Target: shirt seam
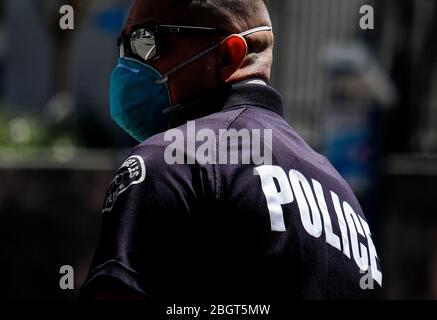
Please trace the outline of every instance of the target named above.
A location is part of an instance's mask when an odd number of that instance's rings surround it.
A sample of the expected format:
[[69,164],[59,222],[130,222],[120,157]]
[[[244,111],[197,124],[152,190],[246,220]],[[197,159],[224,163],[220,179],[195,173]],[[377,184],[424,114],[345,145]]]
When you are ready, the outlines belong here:
[[[225,121],[225,124],[226,130],[229,130],[230,128],[237,120],[247,109],[247,105],[241,105],[241,110],[233,110],[230,112],[237,112],[233,116]],[[216,199],[219,203],[222,197],[222,187],[220,181],[221,176],[220,173],[220,164],[216,164],[215,166],[216,182]],[[220,130],[218,130],[217,135],[216,147],[218,151],[220,140]]]
[[245,102],[243,103],[238,104],[231,106],[230,106],[224,109],[223,112],[230,111],[235,111],[236,109],[243,108],[247,109],[250,108],[271,112],[282,117],[283,117],[283,115],[281,111],[275,109],[275,107],[272,107],[264,104],[258,103]]
[[[140,274],[136,271],[126,266],[121,262],[115,259],[111,259],[97,266],[90,272],[90,276],[88,280],[84,283],[83,288],[85,288],[98,278],[104,276],[111,277],[120,281],[125,285],[132,289],[137,291],[151,299],[154,298],[145,292],[144,288],[140,285]],[[114,265],[122,272],[126,274],[136,283],[136,287],[133,287],[118,277],[111,274],[110,273],[106,274],[104,273],[104,269],[110,265]]]

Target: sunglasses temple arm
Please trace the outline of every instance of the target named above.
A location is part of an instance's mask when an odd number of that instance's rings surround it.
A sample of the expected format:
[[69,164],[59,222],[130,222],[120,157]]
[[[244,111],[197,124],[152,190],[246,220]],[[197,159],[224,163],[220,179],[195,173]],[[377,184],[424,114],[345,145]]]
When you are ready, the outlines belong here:
[[264,26],[260,27],[259,27],[252,29],[248,30],[239,34],[243,37],[245,37],[251,35],[255,33],[266,31],[272,31],[273,29],[272,27]]
[[[226,39],[216,45],[201,52],[185,62],[177,66],[169,71],[160,78],[155,81],[156,84],[162,84],[168,81],[169,76],[174,73],[185,67],[205,55],[211,52],[221,45]],[[256,28],[240,33],[241,37],[245,37],[252,34],[265,31],[272,31],[272,27],[264,26]]]

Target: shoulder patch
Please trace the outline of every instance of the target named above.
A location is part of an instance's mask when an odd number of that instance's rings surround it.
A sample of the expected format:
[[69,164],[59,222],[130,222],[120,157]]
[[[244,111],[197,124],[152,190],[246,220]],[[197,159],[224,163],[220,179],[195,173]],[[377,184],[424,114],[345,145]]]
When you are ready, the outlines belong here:
[[125,161],[121,167],[117,172],[110,185],[105,199],[104,206],[102,212],[111,212],[116,201],[119,196],[126,191],[132,186],[142,183],[145,179],[146,175],[146,170],[144,160],[141,156],[131,156]]

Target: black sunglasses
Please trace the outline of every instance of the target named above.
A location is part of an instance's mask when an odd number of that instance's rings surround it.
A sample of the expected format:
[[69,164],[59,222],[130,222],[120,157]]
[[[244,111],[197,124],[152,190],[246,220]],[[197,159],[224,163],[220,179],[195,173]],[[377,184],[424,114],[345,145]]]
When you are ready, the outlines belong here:
[[159,25],[151,27],[149,26],[139,28],[129,34],[122,35],[118,40],[119,54],[121,58],[132,54],[144,61],[152,59],[160,55],[159,41],[159,37],[164,34],[177,34],[200,35],[209,35],[228,36],[232,34],[231,32],[215,28],[190,26],[164,25]]

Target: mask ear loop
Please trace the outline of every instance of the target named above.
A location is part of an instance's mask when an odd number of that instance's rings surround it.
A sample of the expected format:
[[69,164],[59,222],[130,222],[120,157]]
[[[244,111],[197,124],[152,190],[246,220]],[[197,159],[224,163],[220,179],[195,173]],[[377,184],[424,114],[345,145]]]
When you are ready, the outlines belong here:
[[[168,81],[169,76],[174,73],[185,67],[205,55],[211,52],[223,44],[227,39],[227,38],[210,48],[207,49],[199,53],[190,59],[172,69],[162,76],[155,81],[155,84],[162,84]],[[245,37],[252,34],[264,31],[272,31],[273,27],[264,26],[248,30],[239,34],[243,37]]]
[[168,81],[168,77],[172,74],[176,72],[202,57],[203,56],[211,52],[221,45],[224,42],[220,42],[220,43],[216,45],[201,52],[190,59],[172,69],[154,82],[157,84],[162,84]]
[[197,104],[201,100],[197,100],[186,104],[180,104],[173,106],[170,107],[163,110],[163,114],[167,114],[182,110],[190,106]]

